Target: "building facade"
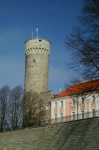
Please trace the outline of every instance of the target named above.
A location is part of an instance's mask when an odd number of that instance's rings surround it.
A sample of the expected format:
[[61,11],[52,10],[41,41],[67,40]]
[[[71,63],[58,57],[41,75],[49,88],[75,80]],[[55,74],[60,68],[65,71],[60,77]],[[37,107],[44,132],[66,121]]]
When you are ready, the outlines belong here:
[[66,90],[55,96],[53,98],[51,101],[51,117],[52,123],[59,122],[63,122],[75,120],[89,118],[99,116],[99,79],[96,80],[88,81],[76,84]]

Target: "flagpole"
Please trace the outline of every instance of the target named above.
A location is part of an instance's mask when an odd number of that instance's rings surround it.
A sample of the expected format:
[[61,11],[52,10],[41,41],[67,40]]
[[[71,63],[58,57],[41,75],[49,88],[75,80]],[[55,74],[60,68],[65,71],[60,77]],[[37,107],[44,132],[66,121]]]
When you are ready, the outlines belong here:
[[38,39],[38,26],[37,24],[36,31],[36,36]]

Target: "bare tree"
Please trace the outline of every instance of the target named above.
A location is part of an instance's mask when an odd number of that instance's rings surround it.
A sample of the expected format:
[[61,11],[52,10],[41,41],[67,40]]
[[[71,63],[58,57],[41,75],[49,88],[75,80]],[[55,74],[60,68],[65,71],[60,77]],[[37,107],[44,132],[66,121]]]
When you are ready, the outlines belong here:
[[23,127],[32,126],[35,124],[40,123],[44,117],[45,116],[45,112],[43,108],[43,101],[40,97],[40,95],[39,95],[35,92],[29,91],[31,92],[26,92],[24,97],[23,104]]
[[7,120],[9,113],[8,109],[9,103],[10,88],[10,87],[6,85],[7,86],[2,87],[0,90],[0,129],[1,133],[4,129],[5,127],[6,129],[7,124]]
[[22,126],[22,118],[23,104],[23,88],[20,86],[16,86],[15,88],[11,90],[10,99],[10,105],[9,109],[10,113],[9,118],[9,123],[12,128],[15,129],[20,128],[18,127]]
[[83,80],[87,79],[91,79],[99,77],[99,0],[85,0],[84,3],[84,5],[81,16],[77,19],[79,19],[79,25],[73,29],[73,31],[70,35],[70,36],[66,38],[66,42],[65,43],[66,45],[72,53],[72,62],[68,64],[77,71],[79,70],[79,76],[82,77]]

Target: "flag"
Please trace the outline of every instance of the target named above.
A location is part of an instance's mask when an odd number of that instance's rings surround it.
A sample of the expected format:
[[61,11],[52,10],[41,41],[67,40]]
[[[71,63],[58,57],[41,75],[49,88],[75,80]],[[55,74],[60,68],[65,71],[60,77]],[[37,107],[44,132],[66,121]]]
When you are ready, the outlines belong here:
[[37,24],[36,31],[37,33],[38,31],[38,26]]

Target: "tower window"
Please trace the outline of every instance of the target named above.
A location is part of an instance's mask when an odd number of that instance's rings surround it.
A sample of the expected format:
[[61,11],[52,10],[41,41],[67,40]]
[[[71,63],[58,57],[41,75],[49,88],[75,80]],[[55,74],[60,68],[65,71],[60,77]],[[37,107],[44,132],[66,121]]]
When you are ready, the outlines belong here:
[[33,59],[33,63],[35,63],[35,59]]
[[49,108],[48,103],[46,106],[46,110],[50,109]]

